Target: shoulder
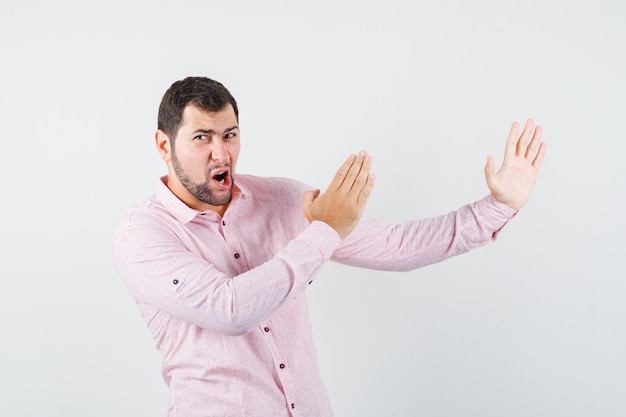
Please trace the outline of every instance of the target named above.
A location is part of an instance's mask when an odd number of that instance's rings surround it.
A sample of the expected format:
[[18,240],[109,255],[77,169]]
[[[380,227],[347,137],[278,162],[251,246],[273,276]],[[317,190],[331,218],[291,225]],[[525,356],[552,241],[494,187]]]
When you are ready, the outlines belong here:
[[238,175],[236,179],[241,185],[242,192],[246,195],[244,198],[249,199],[256,214],[264,213],[269,216],[292,216],[301,217],[301,213],[302,201],[304,192],[313,188],[306,184],[296,180],[282,177],[265,177],[246,175]]
[[236,178],[236,183],[241,185],[242,189],[249,193],[253,197],[258,198],[261,196],[274,196],[274,198],[278,195],[283,197],[296,196],[300,199],[304,191],[313,189],[314,188],[298,180],[282,177],[267,177],[244,174],[238,174]]
[[126,211],[118,221],[114,230],[115,235],[125,231],[148,227],[149,228],[157,229],[161,227],[167,228],[167,225],[175,221],[173,214],[161,203],[155,195],[154,195],[136,203]]

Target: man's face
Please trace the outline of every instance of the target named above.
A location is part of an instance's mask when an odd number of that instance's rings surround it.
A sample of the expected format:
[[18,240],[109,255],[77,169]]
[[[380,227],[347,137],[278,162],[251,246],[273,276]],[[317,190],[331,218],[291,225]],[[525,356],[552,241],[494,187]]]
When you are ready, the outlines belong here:
[[[234,172],[240,149],[239,130],[236,116],[230,103],[222,110],[212,113],[201,110],[194,106],[190,105],[185,108],[181,124],[177,133],[174,145],[169,155],[162,155],[167,161],[166,156],[170,157],[168,162],[169,174],[168,187],[183,201],[191,207],[201,211],[208,210],[214,210],[222,215],[231,200],[234,183]],[[157,147],[159,141],[157,132]]]

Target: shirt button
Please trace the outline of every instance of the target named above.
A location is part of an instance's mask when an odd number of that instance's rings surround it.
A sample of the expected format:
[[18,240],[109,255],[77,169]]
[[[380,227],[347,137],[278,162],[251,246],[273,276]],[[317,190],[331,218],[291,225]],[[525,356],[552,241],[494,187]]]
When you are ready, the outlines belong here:
[[177,279],[175,279],[172,281],[174,285],[177,285],[179,282],[179,280]]
[[225,226],[225,221],[222,221],[222,225]]
[[264,327],[264,331],[267,332],[271,331],[270,330],[270,328],[268,327]]
[[240,254],[239,253],[235,253],[234,256],[237,260],[240,256]]
[[285,364],[281,364],[278,366],[282,369],[286,368],[285,367]]
[[291,403],[291,408],[294,409],[295,409],[295,404],[293,403]]

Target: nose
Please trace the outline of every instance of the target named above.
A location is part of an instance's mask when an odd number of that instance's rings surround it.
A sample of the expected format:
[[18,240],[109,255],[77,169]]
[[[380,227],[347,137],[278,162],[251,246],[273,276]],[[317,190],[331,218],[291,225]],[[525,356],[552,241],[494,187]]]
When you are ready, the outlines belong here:
[[211,157],[214,161],[219,162],[227,162],[228,160],[228,152],[226,147],[224,143],[220,141],[215,141],[213,144],[213,148],[212,150]]

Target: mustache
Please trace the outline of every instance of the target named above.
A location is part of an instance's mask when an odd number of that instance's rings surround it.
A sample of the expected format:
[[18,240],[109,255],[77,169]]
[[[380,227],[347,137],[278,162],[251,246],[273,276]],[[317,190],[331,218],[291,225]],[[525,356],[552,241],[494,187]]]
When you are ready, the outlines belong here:
[[210,165],[207,170],[209,173],[220,169],[226,169],[230,170],[232,166],[233,165],[229,162],[227,163],[211,165]]

